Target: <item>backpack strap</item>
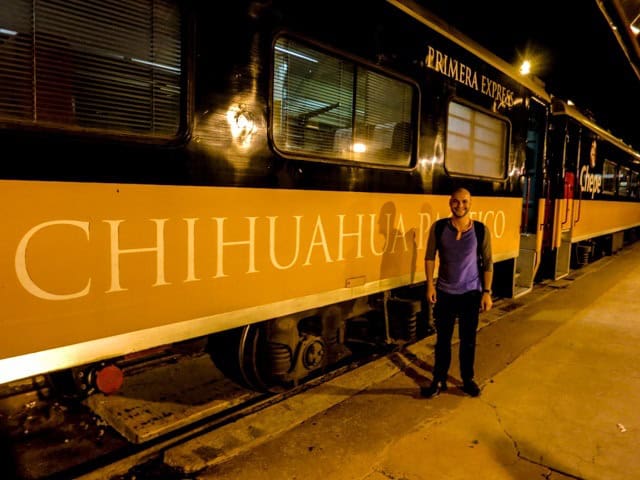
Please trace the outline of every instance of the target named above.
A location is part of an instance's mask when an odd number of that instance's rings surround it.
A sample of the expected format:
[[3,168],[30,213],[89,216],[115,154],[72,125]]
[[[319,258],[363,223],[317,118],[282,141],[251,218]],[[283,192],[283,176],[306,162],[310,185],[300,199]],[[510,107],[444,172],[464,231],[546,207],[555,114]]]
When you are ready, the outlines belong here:
[[477,243],[477,249],[478,265],[479,271],[482,278],[482,273],[484,265],[484,262],[482,254],[482,245],[484,241],[485,231],[485,226],[482,222],[473,220],[473,225],[476,237]]
[[449,218],[444,218],[437,220],[435,224],[435,230],[434,230],[436,241],[436,250],[440,251],[442,245],[441,241],[442,235],[446,226],[449,221]]

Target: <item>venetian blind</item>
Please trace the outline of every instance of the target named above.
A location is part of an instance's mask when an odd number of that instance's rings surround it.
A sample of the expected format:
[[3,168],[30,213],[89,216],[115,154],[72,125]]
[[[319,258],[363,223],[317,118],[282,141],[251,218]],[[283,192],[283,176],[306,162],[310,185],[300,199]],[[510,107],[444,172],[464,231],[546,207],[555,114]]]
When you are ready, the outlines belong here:
[[181,25],[177,6],[166,0],[5,0],[0,11],[0,119],[4,121],[37,124],[47,126],[167,136],[177,133],[180,119],[181,85]]

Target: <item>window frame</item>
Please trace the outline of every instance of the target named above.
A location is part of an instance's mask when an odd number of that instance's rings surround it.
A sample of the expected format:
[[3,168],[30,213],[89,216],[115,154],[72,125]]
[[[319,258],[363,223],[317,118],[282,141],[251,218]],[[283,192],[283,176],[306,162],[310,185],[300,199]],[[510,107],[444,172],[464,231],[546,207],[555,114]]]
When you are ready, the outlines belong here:
[[[485,181],[504,182],[509,178],[507,173],[511,147],[512,124],[509,118],[487,109],[467,100],[455,96],[450,98],[445,109],[444,123],[445,129],[443,154],[444,152],[443,168],[446,174],[451,177],[478,179]],[[450,170],[447,165],[447,155],[449,136],[449,114],[451,103],[455,103],[479,113],[486,115],[504,123],[506,128],[503,157],[503,161],[502,176],[498,177],[461,172]]]
[[[268,140],[271,147],[275,152],[284,158],[332,164],[387,170],[409,171],[415,169],[417,164],[420,126],[420,119],[421,91],[418,82],[408,76],[383,68],[363,58],[340,49],[289,31],[282,31],[273,37],[270,47],[270,71],[268,95]],[[409,152],[409,161],[407,165],[396,165],[334,157],[307,152],[288,150],[279,146],[276,141],[274,129],[275,122],[274,117],[275,113],[274,98],[275,88],[276,44],[283,38],[297,42],[309,48],[318,50],[322,54],[332,56],[340,60],[349,62],[356,68],[363,68],[371,72],[407,85],[413,90],[413,97],[411,103],[410,126],[411,138]]]
[[629,198],[634,199],[638,199],[639,195],[640,179],[640,173],[632,168],[631,169],[630,181],[629,190]]
[[[631,177],[632,171],[628,166],[619,165],[617,173],[617,191],[619,196],[623,198],[627,198],[631,197]],[[627,181],[624,193],[621,191],[622,181],[625,176]]]
[[[616,196],[618,189],[618,164],[611,160],[605,158],[603,162],[602,173],[602,195]],[[605,187],[607,185],[606,180],[606,168],[607,164],[613,166],[613,190],[606,190]]]

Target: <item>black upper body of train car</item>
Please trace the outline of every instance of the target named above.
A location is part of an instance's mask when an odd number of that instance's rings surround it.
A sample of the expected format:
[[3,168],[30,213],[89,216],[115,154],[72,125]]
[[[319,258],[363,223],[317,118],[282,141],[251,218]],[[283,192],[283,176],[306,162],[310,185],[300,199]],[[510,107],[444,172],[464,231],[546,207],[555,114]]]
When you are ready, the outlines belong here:
[[554,198],[572,198],[580,200],[629,201],[637,201],[640,194],[640,154],[607,131],[595,124],[593,120],[563,102],[553,102],[553,120],[550,125],[549,146],[550,183]]
[[[531,99],[536,95],[499,68],[476,56],[451,33],[448,38],[433,30],[416,6],[406,2],[369,1],[306,3],[284,0],[265,2],[169,2],[165,0],[121,3],[122,11],[83,10],[64,5],[31,4],[25,0],[13,0],[0,47],[5,81],[0,114],[2,143],[17,156],[1,165],[1,178],[73,181],[192,185],[213,185],[445,194],[460,183],[481,195],[521,195],[521,174],[532,176],[541,159],[546,105]],[[359,139],[391,152],[357,151]],[[471,122],[484,138],[475,138],[464,130]],[[466,144],[484,142],[487,150],[472,152]],[[527,164],[526,140],[536,153]],[[71,16],[78,20],[72,28],[62,22]],[[408,13],[400,8],[405,3],[418,10]],[[35,16],[39,20],[32,26],[26,20]]]

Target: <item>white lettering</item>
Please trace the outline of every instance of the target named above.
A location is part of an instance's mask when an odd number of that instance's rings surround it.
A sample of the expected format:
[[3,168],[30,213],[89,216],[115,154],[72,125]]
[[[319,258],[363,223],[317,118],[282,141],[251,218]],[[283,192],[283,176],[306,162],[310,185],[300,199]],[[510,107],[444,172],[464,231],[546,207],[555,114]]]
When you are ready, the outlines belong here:
[[270,234],[269,241],[269,250],[271,262],[273,266],[281,270],[287,269],[292,267],[298,259],[300,250],[300,240],[301,222],[302,216],[293,216],[296,220],[296,230],[295,253],[290,263],[286,265],[281,265],[276,258],[275,247],[276,244],[275,225],[278,216],[269,216]]
[[405,253],[408,249],[405,236],[405,230],[403,216],[400,214],[399,216],[397,229],[393,229],[393,234],[392,245],[389,253],[395,253],[395,249],[398,238],[402,239]]
[[585,165],[580,169],[580,174],[579,181],[581,192],[586,192],[591,193],[591,198],[593,199],[596,193],[601,193],[602,187],[602,174],[591,174],[589,171],[589,165]]
[[[110,226],[104,245],[109,242],[110,276],[108,293],[127,291],[126,277],[121,270],[122,261],[139,266],[139,262],[124,256],[130,254],[154,254],[156,268],[155,281],[151,286],[172,285],[165,279],[165,254],[176,258],[185,268],[183,283],[202,281],[202,276],[215,279],[246,273],[258,273],[257,266],[282,271],[301,265],[306,266],[368,258],[371,263],[377,257],[424,248],[433,222],[440,218],[440,214],[424,206],[406,218],[402,213],[390,212],[386,206],[378,213],[353,213],[330,215],[330,221],[317,214],[312,230],[309,219],[301,215],[288,217],[274,216],[248,217],[213,217],[211,227],[217,227],[215,236],[216,246],[205,254],[196,243],[207,230],[202,224],[202,218],[186,217],[174,219],[185,228],[184,233],[165,239],[165,228],[169,219],[146,219],[155,225],[155,244],[133,248],[123,248],[122,242],[131,242],[132,235],[120,238],[121,233],[129,231],[131,220],[99,220]],[[84,287],[70,293],[55,293],[38,284],[38,278],[29,274],[29,262],[45,261],[27,256],[29,245],[41,233],[50,227],[79,228],[89,241],[91,223],[73,220],[56,220],[38,224],[32,228],[19,240],[15,254],[15,269],[18,281],[25,290],[35,297],[51,301],[71,300],[89,295],[92,282],[95,288],[95,275],[89,276]],[[471,217],[486,224],[494,238],[503,238],[507,229],[507,219],[504,210],[471,211]],[[590,174],[585,166],[580,175],[581,186],[585,191],[596,192],[601,188],[601,176]],[[369,222],[365,223],[364,216],[369,215]],[[91,240],[96,243],[95,232]],[[205,273],[207,267],[214,271]],[[228,260],[225,266],[225,252]]]
[[419,235],[418,239],[417,248],[420,249],[425,246],[425,234],[429,231],[432,222],[430,213],[424,213],[420,212],[419,215]]
[[224,232],[224,223],[227,217],[213,217],[217,224],[217,268],[215,278],[219,278],[228,276],[224,272],[223,266],[224,246],[249,245],[249,265],[246,273],[253,273],[258,272],[255,267],[255,225],[257,217],[245,217],[249,222],[249,240],[241,241],[223,242]]
[[183,218],[187,223],[187,276],[184,282],[196,281],[200,279],[195,276],[195,223],[199,218]]
[[[380,256],[385,253],[386,243],[380,251],[377,251],[375,247],[374,234],[384,232],[385,236],[387,231],[388,233],[391,228],[391,214],[386,214],[387,219],[386,222],[386,227],[382,227],[382,218],[377,222],[377,214],[370,214],[370,249],[372,253],[376,256]],[[376,229],[376,225],[380,226]]]
[[357,253],[355,258],[362,258],[362,239],[363,217],[362,213],[357,215],[358,221],[358,230],[354,233],[344,233],[344,222],[345,214],[340,214],[342,215],[338,215],[339,221],[339,231],[338,256],[337,260],[340,261],[344,260],[344,237],[357,237]]
[[493,233],[495,238],[501,238],[504,234],[506,226],[506,218],[503,210],[499,210],[495,215],[493,225]]
[[125,220],[103,220],[110,225],[111,275],[111,282],[110,289],[105,292],[109,293],[128,290],[120,286],[120,255],[125,254],[151,252],[156,252],[156,282],[151,286],[170,285],[165,281],[164,272],[164,225],[168,219],[149,219],[156,224],[156,246],[152,247],[129,249],[119,249],[119,226]]
[[69,225],[81,229],[86,235],[88,241],[89,239],[89,223],[71,220],[59,220],[40,223],[32,228],[23,236],[18,245],[15,257],[15,269],[18,280],[25,290],[34,296],[42,299],[55,301],[68,300],[78,298],[85,296],[89,293],[91,282],[91,278],[89,278],[85,287],[79,291],[67,294],[55,294],[47,291],[39,287],[32,279],[28,272],[26,257],[26,253],[29,242],[34,235],[40,231],[46,228],[57,225]]
[[[332,263],[333,261],[330,256],[327,244],[321,217],[318,215],[314,229],[312,241],[311,241],[307,255],[304,265],[311,265],[311,261],[310,261],[314,246],[322,246],[325,257],[325,261],[328,263]],[[321,237],[321,241],[316,241],[316,235]]]
[[483,211],[471,212],[470,216],[473,220],[476,218],[487,226],[492,233],[493,238],[501,238],[504,234],[506,226],[506,218],[503,210],[496,211],[490,210],[485,212]]

